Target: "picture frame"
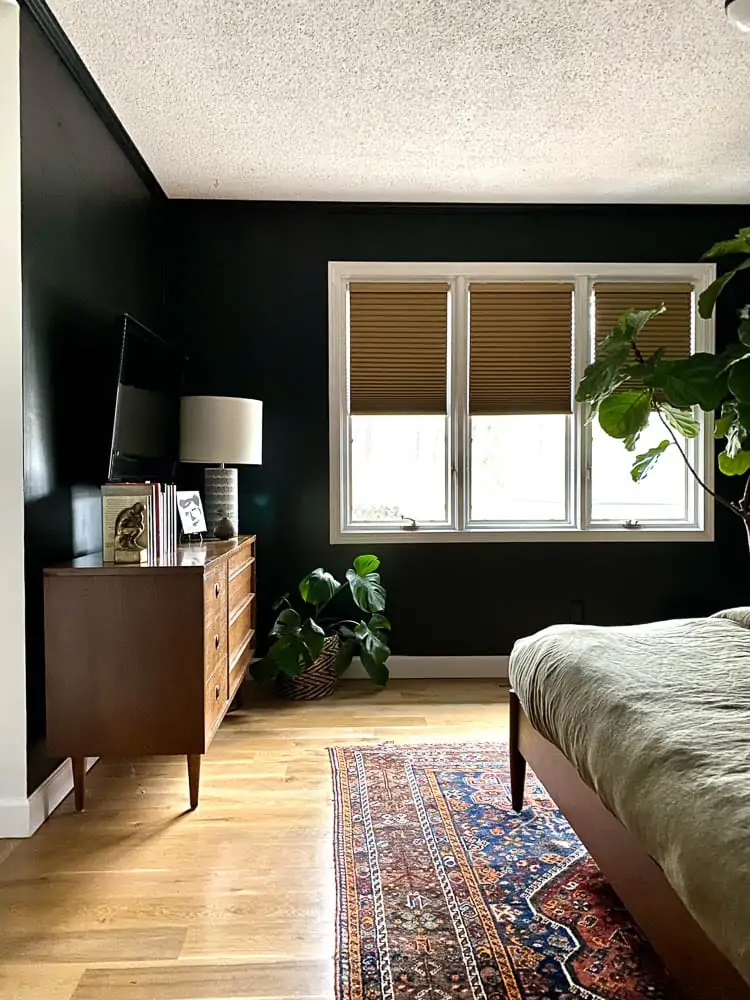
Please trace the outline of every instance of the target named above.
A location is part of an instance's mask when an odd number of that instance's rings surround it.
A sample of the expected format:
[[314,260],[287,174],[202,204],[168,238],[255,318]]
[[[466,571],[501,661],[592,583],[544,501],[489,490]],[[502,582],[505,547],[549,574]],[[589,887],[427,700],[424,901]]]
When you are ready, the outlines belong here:
[[196,490],[176,491],[177,505],[183,535],[201,535],[206,533],[206,522],[200,493]]

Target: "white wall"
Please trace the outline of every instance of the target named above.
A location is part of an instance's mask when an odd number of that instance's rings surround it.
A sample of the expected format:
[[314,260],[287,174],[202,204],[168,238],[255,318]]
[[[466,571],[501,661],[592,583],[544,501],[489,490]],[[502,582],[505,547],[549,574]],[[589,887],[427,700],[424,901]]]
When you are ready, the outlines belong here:
[[19,16],[16,0],[0,0],[0,533],[0,837],[25,836],[30,832],[26,772],[26,706],[25,683],[23,502],[23,454],[21,359],[21,218],[19,64]]

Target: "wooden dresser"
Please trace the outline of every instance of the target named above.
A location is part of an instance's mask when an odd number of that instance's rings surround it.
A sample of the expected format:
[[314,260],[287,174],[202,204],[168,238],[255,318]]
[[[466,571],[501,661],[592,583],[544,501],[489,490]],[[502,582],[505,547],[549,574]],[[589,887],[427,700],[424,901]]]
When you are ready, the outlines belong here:
[[45,616],[47,739],[50,754],[72,758],[76,809],[83,809],[86,756],[187,755],[191,809],[198,804],[201,755],[205,752],[249,668],[255,645],[255,536],[181,546],[172,557],[149,566],[104,564],[100,554],[79,558],[67,564],[45,570]]

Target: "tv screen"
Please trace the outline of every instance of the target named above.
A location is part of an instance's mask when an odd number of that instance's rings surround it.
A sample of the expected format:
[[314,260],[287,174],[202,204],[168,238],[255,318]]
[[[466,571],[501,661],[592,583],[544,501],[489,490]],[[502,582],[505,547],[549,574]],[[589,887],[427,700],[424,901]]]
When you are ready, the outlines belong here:
[[179,455],[179,414],[185,359],[178,351],[132,317],[127,315],[122,318],[122,343],[109,476],[112,481],[153,481],[173,482]]

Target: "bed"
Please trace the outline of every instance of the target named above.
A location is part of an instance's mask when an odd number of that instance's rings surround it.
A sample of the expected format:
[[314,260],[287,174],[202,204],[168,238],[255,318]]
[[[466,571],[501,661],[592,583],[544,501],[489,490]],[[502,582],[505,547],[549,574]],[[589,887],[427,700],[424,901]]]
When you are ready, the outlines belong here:
[[555,626],[516,643],[510,659],[511,703],[511,787],[514,809],[521,810],[526,762],[532,767],[679,984],[685,996],[698,1000],[750,1000],[750,612],[737,608],[710,618],[688,619],[627,627]]

